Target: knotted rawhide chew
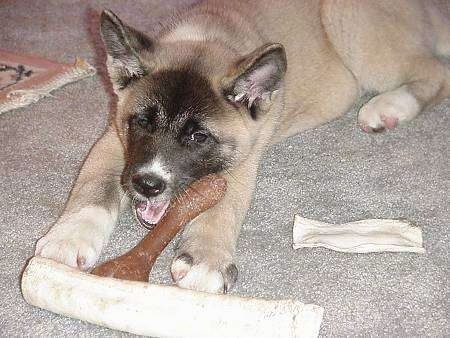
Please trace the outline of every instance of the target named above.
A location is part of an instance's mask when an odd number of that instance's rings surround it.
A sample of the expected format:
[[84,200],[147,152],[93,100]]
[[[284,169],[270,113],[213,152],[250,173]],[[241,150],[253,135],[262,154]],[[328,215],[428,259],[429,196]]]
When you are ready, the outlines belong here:
[[216,204],[223,198],[226,190],[226,180],[217,174],[210,174],[194,182],[178,197],[173,199],[165,215],[161,220],[136,247],[125,254],[115,259],[109,261],[95,268],[92,273],[96,275],[136,281],[147,281],[152,267],[157,258],[163,250],[173,238],[182,228],[185,224]]

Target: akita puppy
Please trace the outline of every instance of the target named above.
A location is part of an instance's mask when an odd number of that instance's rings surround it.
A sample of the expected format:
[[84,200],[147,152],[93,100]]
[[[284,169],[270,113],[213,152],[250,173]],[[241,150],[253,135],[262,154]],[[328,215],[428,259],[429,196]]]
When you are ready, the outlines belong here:
[[360,109],[357,122],[363,131],[372,132],[393,128],[412,119],[425,108],[450,95],[450,70],[439,56],[450,56],[450,6],[448,1],[390,0],[280,0],[276,1],[260,0],[203,1],[170,16],[158,37],[150,37],[126,25],[110,11],[102,12],[101,31],[107,54],[107,66],[118,101],[115,117],[104,135],[91,150],[77,179],[63,213],[52,228],[37,244],[36,253],[84,270],[95,264],[114,227],[120,210],[126,203],[131,204],[140,223],[150,227],[163,216],[170,200],[195,180],[209,173],[220,173],[227,179],[229,187],[225,199],[186,226],[171,267],[173,279],[181,287],[212,292],[227,292],[238,277],[233,257],[241,223],[251,202],[258,165],[262,154],[268,146],[306,129],[310,129],[341,116],[367,91],[379,93]]

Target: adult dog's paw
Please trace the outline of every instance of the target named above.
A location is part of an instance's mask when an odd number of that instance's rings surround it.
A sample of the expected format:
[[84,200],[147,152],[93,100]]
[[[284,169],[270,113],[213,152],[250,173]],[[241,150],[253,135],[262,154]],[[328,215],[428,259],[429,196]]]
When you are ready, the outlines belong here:
[[230,290],[237,280],[238,270],[235,264],[226,259],[222,259],[216,254],[212,252],[202,252],[195,254],[184,252],[175,257],[172,263],[171,270],[172,277],[175,283],[182,288],[213,293],[226,293]]
[[37,242],[35,251],[35,255],[52,259],[58,262],[83,270],[88,270],[94,266],[109,235],[109,231],[107,222],[110,217],[106,210],[101,208],[90,208],[79,211],[75,214],[62,216],[46,235]]

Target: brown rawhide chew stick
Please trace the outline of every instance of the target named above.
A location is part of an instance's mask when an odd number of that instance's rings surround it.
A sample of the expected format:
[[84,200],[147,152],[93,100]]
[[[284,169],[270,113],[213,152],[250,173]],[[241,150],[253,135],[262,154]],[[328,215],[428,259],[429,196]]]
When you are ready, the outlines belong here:
[[226,180],[218,175],[214,174],[210,174],[191,184],[184,193],[172,201],[164,217],[138,245],[125,254],[115,259],[109,261],[95,268],[91,273],[96,275],[136,281],[147,281],[152,267],[157,258],[166,246],[181,229],[188,222],[196,217],[204,211],[212,207],[222,199],[226,190]]

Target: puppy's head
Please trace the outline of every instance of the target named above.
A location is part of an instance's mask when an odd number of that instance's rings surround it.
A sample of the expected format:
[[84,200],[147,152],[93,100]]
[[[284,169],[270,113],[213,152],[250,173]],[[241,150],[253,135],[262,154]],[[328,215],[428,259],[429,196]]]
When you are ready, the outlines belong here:
[[149,226],[156,224],[163,215],[170,200],[195,180],[205,175],[226,170],[248,157],[252,152],[260,125],[264,125],[265,117],[269,114],[281,85],[286,68],[286,60],[283,47],[278,44],[264,45],[248,55],[239,56],[221,45],[213,42],[178,42],[156,41],[122,23],[112,12],[106,11],[102,13],[101,30],[107,53],[107,66],[114,90],[118,97],[117,114],[115,124],[125,150],[126,164],[122,174],[122,184],[135,202],[136,215],[143,224]]

